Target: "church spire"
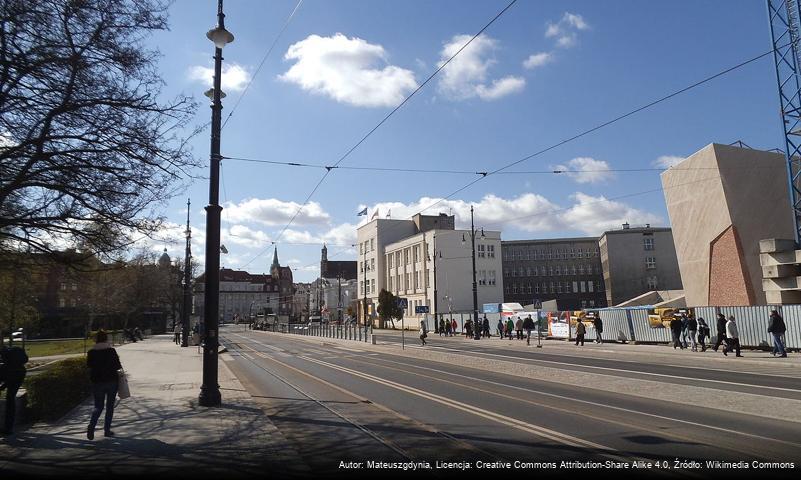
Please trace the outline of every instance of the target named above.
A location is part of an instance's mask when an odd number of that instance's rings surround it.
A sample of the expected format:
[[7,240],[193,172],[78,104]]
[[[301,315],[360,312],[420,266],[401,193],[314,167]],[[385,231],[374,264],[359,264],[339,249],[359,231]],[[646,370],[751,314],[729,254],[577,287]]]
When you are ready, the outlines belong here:
[[272,263],[271,270],[280,268],[280,263],[279,265],[277,250],[277,245],[274,250],[273,262]]

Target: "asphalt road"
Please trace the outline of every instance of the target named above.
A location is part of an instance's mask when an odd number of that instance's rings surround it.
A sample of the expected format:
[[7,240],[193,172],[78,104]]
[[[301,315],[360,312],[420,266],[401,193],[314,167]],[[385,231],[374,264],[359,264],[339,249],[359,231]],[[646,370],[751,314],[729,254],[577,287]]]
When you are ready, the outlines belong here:
[[[324,340],[230,328],[221,329],[221,340],[230,353],[223,359],[302,457],[322,477],[366,473],[366,461],[392,462],[430,474],[448,476],[466,469],[519,474],[533,471],[540,463],[595,462],[601,465],[630,465],[639,460],[647,473],[704,477],[714,474],[753,473],[754,462],[793,462],[796,468],[801,464],[801,424],[672,402],[518,376],[460,365],[376,352],[361,344],[342,345]],[[765,375],[703,369],[684,380],[671,381],[669,368],[656,362],[633,362],[622,364],[601,358],[581,357],[539,352],[501,352],[480,342],[455,341],[432,347],[475,356],[478,363],[483,356],[506,355],[523,362],[558,362],[566,368],[603,369],[604,375],[641,376],[665,381],[666,388],[684,389],[682,383],[720,381],[720,395],[729,395],[734,384],[770,396],[775,394],[792,399],[801,398],[798,380]],[[748,462],[749,470],[708,468],[707,462]],[[677,460],[690,462],[691,469],[675,469]],[[537,474],[565,472],[557,469],[536,469]],[[438,470],[439,462],[462,462]],[[578,471],[600,465],[581,463]],[[777,472],[789,476],[798,474],[790,469]],[[515,462],[523,462],[522,468],[514,469]]]

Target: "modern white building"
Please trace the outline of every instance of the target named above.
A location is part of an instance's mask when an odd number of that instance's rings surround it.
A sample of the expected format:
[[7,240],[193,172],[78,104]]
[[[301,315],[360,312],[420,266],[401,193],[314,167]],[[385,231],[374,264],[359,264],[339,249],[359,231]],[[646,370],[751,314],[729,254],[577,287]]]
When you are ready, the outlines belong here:
[[[471,243],[470,230],[454,230],[455,218],[447,215],[425,216],[417,214],[412,220],[374,220],[358,229],[359,249],[359,300],[366,295],[370,317],[375,319],[379,293],[383,288],[409,301],[405,317],[418,320],[424,316],[415,313],[415,307],[428,305],[430,314],[473,311]],[[503,303],[503,281],[500,231],[479,231],[476,236],[476,274],[478,309],[485,303]],[[363,316],[360,302],[359,317]]]

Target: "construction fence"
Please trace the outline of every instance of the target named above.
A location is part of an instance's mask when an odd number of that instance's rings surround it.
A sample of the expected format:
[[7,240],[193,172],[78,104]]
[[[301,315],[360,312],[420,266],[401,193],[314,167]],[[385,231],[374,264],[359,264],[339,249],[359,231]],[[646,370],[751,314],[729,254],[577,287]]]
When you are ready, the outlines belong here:
[[[607,341],[646,343],[672,343],[672,336],[664,315],[670,315],[651,308],[641,307],[612,308],[550,312],[546,311],[516,312],[516,316],[523,318],[530,314],[535,321],[539,318],[539,328],[543,337],[570,340],[575,339],[576,324],[580,319],[586,327],[585,341],[595,340],[597,334],[592,321],[597,314],[603,322],[602,338]],[[779,306],[699,307],[674,310],[687,312],[696,319],[703,318],[710,328],[710,338],[713,342],[717,335],[717,314],[721,312],[727,319],[731,314],[736,319],[741,347],[769,349],[773,346],[772,336],[767,330],[771,310],[775,309],[781,314],[786,324],[785,343],[786,349],[801,350],[801,305]],[[425,320],[431,332],[438,330],[441,320],[455,322],[457,326],[457,333],[465,333],[465,323],[473,317],[473,312],[462,312],[426,316]],[[479,313],[479,320],[488,319],[491,333],[496,336],[498,320],[504,315],[499,313]],[[406,328],[419,328],[419,320],[406,321]]]

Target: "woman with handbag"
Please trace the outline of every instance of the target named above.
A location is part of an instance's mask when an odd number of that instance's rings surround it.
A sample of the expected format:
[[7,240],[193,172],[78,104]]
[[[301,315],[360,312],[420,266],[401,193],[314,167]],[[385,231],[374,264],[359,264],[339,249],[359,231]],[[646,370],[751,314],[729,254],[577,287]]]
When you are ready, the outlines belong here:
[[113,438],[114,434],[111,430],[115,399],[118,391],[119,372],[122,368],[119,357],[116,351],[108,341],[108,336],[106,332],[101,330],[96,334],[96,343],[89,351],[87,355],[87,365],[90,370],[90,376],[94,400],[94,407],[87,430],[87,438],[93,441],[95,427],[103,410],[105,401],[106,411],[104,425],[104,436]]

